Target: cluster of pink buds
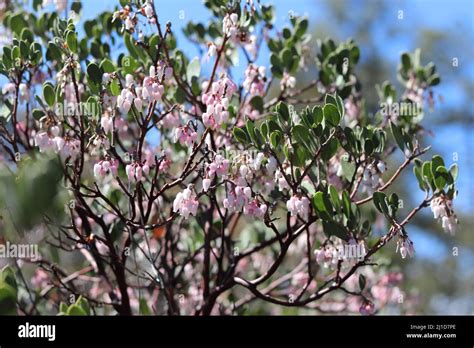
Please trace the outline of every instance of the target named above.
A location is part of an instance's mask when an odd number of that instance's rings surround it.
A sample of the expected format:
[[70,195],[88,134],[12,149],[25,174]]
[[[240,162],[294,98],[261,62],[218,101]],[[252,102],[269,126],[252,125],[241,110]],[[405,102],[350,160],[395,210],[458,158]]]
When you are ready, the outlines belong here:
[[404,94],[405,97],[415,103],[417,107],[422,108],[423,104],[423,100],[424,88],[420,87],[420,84],[417,78],[413,74],[409,79],[406,84],[406,90]]
[[118,161],[114,159],[110,160],[102,160],[94,165],[93,172],[94,170],[94,176],[97,177],[103,177],[107,175],[108,174],[112,174],[113,176],[117,176]]
[[[19,99],[21,103],[22,103],[29,100],[30,98],[30,92],[26,84],[22,83],[19,86]],[[14,83],[8,83],[3,86],[2,91],[3,94],[8,96],[9,97],[13,98],[15,94],[16,86]]]
[[373,193],[373,190],[377,188],[381,183],[380,175],[386,171],[386,167],[384,161],[378,161],[370,164],[364,169],[362,181],[361,183],[363,192],[368,192],[369,194]]
[[400,256],[401,254],[402,259],[405,259],[408,254],[410,257],[414,257],[415,251],[413,243],[407,236],[402,236],[397,240],[397,245],[396,252],[400,251]]
[[360,314],[365,315],[373,315],[375,312],[375,307],[374,303],[368,300],[365,300],[363,304],[360,306],[359,310]]
[[242,211],[243,207],[248,203],[252,196],[252,191],[250,187],[246,186],[243,179],[238,181],[240,182],[236,185],[232,185],[228,184],[228,193],[227,197],[223,201],[223,206],[231,212],[235,212]]
[[173,203],[173,212],[177,212],[186,219],[191,215],[196,216],[198,206],[198,202],[196,198],[196,194],[195,194],[193,189],[193,185],[189,185],[188,187],[181,192],[178,193]]
[[[69,82],[69,83],[64,82],[64,92],[65,100],[70,103],[75,103],[76,101],[76,92],[75,87],[73,82]],[[84,92],[84,86],[82,83],[78,83],[77,89],[78,88],[79,95],[82,95]],[[57,77],[58,80],[61,80],[61,77]],[[65,81],[66,77],[64,77]]]
[[73,162],[79,156],[80,152],[80,140],[66,137],[66,140],[60,137],[57,137],[56,140],[57,149],[58,149],[60,156],[63,161],[69,157],[70,157]]
[[288,210],[291,214],[291,216],[296,216],[298,215],[303,218],[306,219],[309,213],[310,207],[310,202],[308,198],[304,196],[300,198],[299,196],[293,195],[287,202],[287,208]]
[[144,181],[146,176],[149,174],[150,169],[149,165],[145,162],[144,164],[140,164],[136,162],[135,163],[129,164],[127,165],[125,169],[128,179],[131,183],[133,181],[137,182]]
[[257,36],[251,34],[244,46],[246,51],[247,51],[250,56],[251,57],[252,57],[254,61],[257,57],[258,48],[257,41]]
[[371,293],[375,299],[381,303],[394,302],[398,301],[403,294],[398,286],[403,278],[403,274],[399,272],[391,272],[384,275],[379,279],[379,281],[371,286]]
[[262,218],[265,214],[267,210],[267,205],[263,203],[259,203],[257,199],[254,199],[250,201],[244,206],[244,214],[249,215],[256,216],[254,217]]
[[243,83],[244,90],[249,93],[250,96],[262,96],[265,92],[265,88],[266,76],[265,78],[266,69],[263,65],[259,67],[253,64],[249,64],[245,72],[245,79]]
[[454,213],[452,206],[452,201],[443,195],[436,197],[430,202],[430,206],[433,213],[435,219],[441,220],[444,231],[448,232],[452,235],[454,235],[456,230],[457,221],[457,217]]
[[209,61],[209,58],[213,56],[217,53],[217,49],[216,45],[212,42],[208,42],[208,47],[207,58]]
[[131,108],[132,104],[133,103],[134,103],[135,98],[132,92],[128,89],[123,89],[120,94],[117,98],[117,106],[122,113],[127,114]]
[[145,4],[142,8],[141,11],[144,16],[146,16],[150,23],[155,23],[155,20],[153,7],[150,0],[147,0]]
[[191,146],[196,142],[198,135],[196,131],[190,126],[188,125],[184,125],[186,126],[181,126],[175,129],[175,142],[178,142],[182,145],[186,145]]
[[227,35],[232,38],[236,38],[238,34],[238,29],[239,25],[238,22],[239,19],[237,13],[234,13],[230,14],[226,14],[226,15],[223,20],[223,32]]
[[345,111],[346,109],[345,116],[346,122],[349,124],[356,124],[360,114],[360,107],[357,102],[352,97],[348,97],[346,101],[344,107],[345,105]]
[[211,184],[212,180],[215,176],[226,178],[229,170],[230,161],[225,158],[221,155],[217,154],[211,163],[209,163],[206,169],[206,176],[203,180],[202,184],[204,192],[207,192]]
[[118,19],[124,21],[125,26],[125,30],[133,32],[137,23],[137,19],[133,13],[131,11],[130,7],[127,5],[122,9],[113,13],[112,22],[113,22]]
[[202,119],[205,126],[214,129],[216,129],[228,120],[229,114],[228,109],[229,101],[233,94],[237,89],[235,83],[226,76],[225,76],[218,81],[213,82],[209,91],[202,96],[202,101],[207,107],[206,112],[202,114]]
[[103,115],[101,118],[101,126],[105,133],[106,134],[113,131],[113,124],[114,126],[113,118],[108,115]]
[[285,174],[283,173],[278,169],[275,172],[275,182],[277,182],[279,191],[282,192],[285,190],[289,190],[290,188],[290,187],[285,177]]
[[283,75],[283,77],[280,82],[280,86],[281,90],[291,89],[295,88],[296,84],[296,80],[294,76],[292,76],[286,72]]
[[229,164],[230,164],[229,160],[225,158],[221,155],[217,154],[214,158],[213,162],[210,163],[207,168],[208,172],[207,173],[210,178],[212,178],[216,175],[219,176],[223,176],[227,175],[229,168]]
[[56,125],[52,125],[54,126],[49,127],[49,132],[43,131],[38,132],[35,136],[35,145],[39,147],[39,151],[42,153],[51,152],[58,152],[61,148],[61,141],[65,141],[59,136],[60,132],[60,128]]
[[339,255],[337,248],[332,245],[326,245],[314,251],[314,252],[316,259],[317,264],[321,265],[325,268],[334,267],[338,262],[339,258],[338,253]]
[[157,101],[161,100],[162,96],[164,92],[164,86],[161,81],[166,80],[170,78],[173,72],[171,67],[165,67],[160,65],[157,73],[155,66],[151,66],[149,70],[149,76],[144,78],[141,90],[141,95],[143,99],[149,102]]

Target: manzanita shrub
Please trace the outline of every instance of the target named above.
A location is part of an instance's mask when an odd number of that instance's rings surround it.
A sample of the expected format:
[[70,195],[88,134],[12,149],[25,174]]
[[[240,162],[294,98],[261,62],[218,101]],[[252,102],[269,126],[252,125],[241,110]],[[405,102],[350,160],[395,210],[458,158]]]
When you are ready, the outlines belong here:
[[[2,100],[0,123],[2,238],[39,244],[40,256],[13,260],[0,274],[0,311],[4,314],[58,314],[67,315],[112,314],[160,314],[353,313],[371,314],[385,310],[397,313],[413,312],[414,300],[403,286],[403,276],[390,260],[415,256],[415,247],[410,239],[409,223],[420,210],[429,206],[446,231],[454,234],[457,222],[453,209],[457,166],[448,167],[439,155],[428,155],[429,147],[422,146],[423,116],[434,103],[433,87],[441,81],[433,64],[422,65],[419,51],[402,54],[398,72],[399,87],[387,81],[377,86],[362,86],[356,72],[361,52],[354,41],[312,40],[307,18],[292,16],[288,27],[274,28],[274,7],[254,1],[205,0],[212,17],[207,24],[188,22],[183,33],[202,54],[194,58],[179,48],[172,23],[162,23],[159,5],[150,0],[119,1],[115,12],[104,12],[76,27],[82,8],[80,2],[34,1],[26,9],[14,1],[5,1],[1,18],[7,38],[1,50]],[[426,195],[417,206],[406,208],[392,186],[404,171],[413,171],[412,179]],[[380,108],[369,111],[363,96],[378,92]]]

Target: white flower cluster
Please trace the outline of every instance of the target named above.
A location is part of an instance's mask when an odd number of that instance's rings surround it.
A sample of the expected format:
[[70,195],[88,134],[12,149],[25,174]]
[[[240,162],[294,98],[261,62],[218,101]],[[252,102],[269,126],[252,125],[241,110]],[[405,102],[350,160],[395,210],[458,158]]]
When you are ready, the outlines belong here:
[[280,87],[282,91],[286,89],[292,90],[291,89],[295,88],[296,84],[296,78],[285,72],[283,75],[283,77],[280,82]]
[[237,14],[235,13],[231,13],[233,14],[226,14],[226,15],[223,20],[223,32],[228,35],[230,36],[228,37],[234,38],[237,36],[238,32],[238,23],[239,19]]
[[410,257],[414,257],[415,251],[413,243],[407,236],[402,236],[404,237],[399,238],[397,242],[397,245],[396,252],[400,251],[400,252],[402,259],[405,259],[408,254]]
[[375,189],[376,189],[380,186],[381,182],[380,176],[386,171],[386,167],[384,161],[379,161],[369,164],[364,170],[361,184],[363,192],[367,192],[371,195]]
[[325,268],[332,268],[336,266],[339,260],[337,248],[332,245],[326,245],[314,251],[314,252],[316,259],[317,264],[321,265]]
[[435,219],[441,220],[443,229],[447,232],[454,236],[456,229],[457,219],[452,207],[452,201],[448,199],[444,196],[440,196],[433,199],[430,204],[431,209],[433,213]]
[[295,195],[294,194],[287,202],[287,208],[291,215],[292,216],[300,215],[302,218],[307,219],[309,213],[310,207],[310,202],[308,198],[304,196],[300,198]]
[[196,195],[193,189],[193,185],[188,185],[188,187],[181,192],[178,193],[173,203],[173,212],[177,212],[186,219],[191,215],[196,216],[197,210],[199,205],[197,200]]

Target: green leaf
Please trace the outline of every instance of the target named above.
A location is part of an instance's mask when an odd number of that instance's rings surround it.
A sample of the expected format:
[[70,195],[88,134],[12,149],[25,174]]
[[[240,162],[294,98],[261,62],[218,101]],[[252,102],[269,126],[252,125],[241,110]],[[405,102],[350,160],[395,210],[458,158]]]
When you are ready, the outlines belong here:
[[348,156],[343,156],[340,162],[341,168],[342,173],[344,178],[348,181],[351,181],[356,169],[355,163],[352,162],[348,160]]
[[90,315],[90,308],[87,300],[81,296],[80,295],[76,302],[76,305],[80,307],[86,314],[86,315]]
[[160,37],[156,34],[150,38],[149,43],[150,49],[150,53],[154,60],[155,58],[156,60],[159,45]]
[[289,109],[287,104],[281,101],[276,105],[275,109],[276,111],[283,119],[284,120],[288,122],[290,120],[290,116]]
[[63,302],[61,302],[59,308],[59,314],[67,314],[68,306]]
[[48,43],[48,49],[46,53],[46,57],[49,59],[53,59],[59,61],[57,62],[61,61],[61,56],[62,56],[60,48],[53,42],[52,41]]
[[444,161],[441,156],[437,155],[435,155],[432,157],[431,172],[433,177],[435,177],[435,173],[438,167],[444,167],[445,165]]
[[0,315],[16,315],[17,313],[16,307],[17,293],[17,284],[15,276],[13,271],[10,266],[7,265],[0,270]]
[[236,127],[234,127],[233,132],[234,137],[240,142],[243,144],[247,144],[249,143],[249,139],[245,131],[240,128]]
[[438,85],[441,81],[440,76],[437,74],[432,75],[429,79],[428,82],[428,83],[430,86],[434,86]]
[[51,107],[54,105],[55,101],[55,94],[54,89],[51,83],[48,82],[43,85],[43,97],[46,103]]
[[342,212],[341,211],[341,201],[340,201],[337,189],[332,185],[329,185],[328,191],[333,207],[335,207],[338,213]]
[[273,149],[279,148],[277,147],[280,145],[281,145],[283,139],[283,135],[280,131],[276,130],[272,132],[270,136],[270,142]]
[[405,72],[407,72],[412,68],[412,64],[410,56],[408,53],[403,53],[401,56],[402,67]]
[[39,121],[45,114],[41,109],[33,109],[32,112],[32,114],[35,120]]
[[67,313],[68,316],[87,316],[87,314],[84,310],[83,308],[76,304],[73,304],[68,308]]
[[324,105],[323,110],[324,120],[329,124],[334,127],[338,125],[341,119],[341,115],[340,115],[336,105],[332,104],[328,104]]
[[439,166],[436,170],[434,176],[433,174],[435,185],[438,190],[442,190],[449,181],[450,181],[451,177],[447,169],[443,166]]
[[392,193],[389,197],[388,201],[391,205],[395,205],[398,206],[399,202],[399,198],[397,194],[396,193]]
[[23,13],[19,13],[10,18],[10,26],[13,32],[19,36],[24,28],[28,26],[28,24],[24,17],[26,15]]
[[347,191],[343,191],[342,194],[343,211],[345,216],[349,219],[351,215],[351,201],[349,193]]
[[284,66],[287,70],[290,70],[293,63],[293,55],[291,51],[287,48],[286,48],[282,51],[281,56],[281,60]]
[[426,183],[430,186],[432,187],[432,183],[433,177],[431,169],[431,162],[427,161],[423,163],[422,169],[422,173]]
[[199,78],[201,69],[200,62],[198,57],[194,57],[196,58],[193,58],[189,64],[188,63],[186,74],[188,82],[192,83],[191,82],[193,77]]
[[75,32],[71,31],[67,34],[66,41],[68,46],[72,53],[77,53],[77,36]]
[[451,174],[454,181],[456,181],[458,176],[458,165],[456,164],[454,164],[450,166],[449,171]]
[[114,65],[111,60],[110,60],[106,58],[102,60],[100,64],[100,67],[104,73],[111,73],[115,71],[116,71],[116,69]]
[[110,88],[112,95],[116,96],[120,95],[121,92],[119,83],[116,80],[112,80],[110,84]]
[[99,85],[102,83],[102,78],[103,72],[95,63],[91,62],[87,67],[87,75],[89,79],[90,80],[96,84]]
[[1,283],[3,284],[0,284],[0,315],[15,315],[17,314],[16,307],[16,292],[14,288],[13,288],[9,285],[5,283]]
[[378,191],[373,194],[373,198],[374,204],[377,209],[378,210],[385,215],[388,215],[388,208],[386,200],[387,197],[386,197],[385,193]]
[[151,315],[152,313],[148,306],[146,299],[142,298],[140,298],[139,303],[139,314],[142,315]]
[[328,161],[335,155],[337,151],[339,146],[339,142],[336,138],[332,138],[323,148],[321,153],[321,157],[324,161]]
[[261,113],[263,113],[264,109],[264,102],[262,97],[260,96],[255,96],[251,99],[250,104],[253,108],[253,109],[257,110]]
[[359,285],[360,291],[363,291],[365,289],[366,283],[366,279],[364,275],[362,274],[360,274],[359,277]]
[[128,33],[124,33],[124,41],[127,48],[131,56],[135,58],[135,59],[139,57],[138,50],[135,46],[132,36]]
[[29,56],[29,48],[25,41],[20,41],[20,53],[22,58],[25,59]]
[[276,67],[281,69],[282,63],[280,59],[277,54],[273,53],[270,56],[270,61],[273,67]]
[[22,40],[23,40],[31,44],[34,40],[34,36],[32,32],[27,28],[23,28],[20,36]]
[[305,18],[298,21],[298,22],[295,29],[295,35],[297,38],[301,38],[305,33],[308,27],[308,20]]
[[373,142],[369,139],[366,139],[364,143],[364,150],[366,154],[366,156],[370,156],[373,152],[374,150],[374,146]]
[[349,235],[346,229],[340,224],[333,221],[322,221],[324,232],[328,237],[333,236],[335,236],[343,240],[348,241],[349,239]]
[[331,220],[332,218],[332,213],[333,211],[331,203],[328,198],[323,192],[319,191],[314,194],[312,201],[313,205],[320,216],[323,220]]
[[324,117],[322,107],[319,105],[313,106],[312,113],[314,121],[313,125],[318,125],[322,122]]
[[428,186],[427,186],[421,174],[421,168],[416,166],[414,166],[413,171],[416,178],[418,182],[420,189],[424,191],[430,187]]
[[249,120],[247,120],[246,125],[246,129],[250,139],[254,144],[257,144],[255,133],[255,130],[253,121]]
[[304,146],[309,149],[310,136],[309,133],[308,129],[302,125],[299,124],[292,127],[292,138],[299,144]]
[[131,74],[135,74],[136,69],[140,66],[139,65],[135,59],[131,56],[123,56],[121,60],[121,66],[125,73]]
[[405,148],[404,141],[404,137],[401,129],[391,121],[390,122],[390,126],[392,134],[397,144],[402,151],[404,151],[404,146]]
[[14,272],[11,267],[7,265],[3,267],[0,271],[0,284],[6,284],[12,287],[15,291],[16,294],[17,290],[17,284]]
[[80,14],[80,12],[82,8],[82,3],[78,2],[73,2],[71,5],[71,10],[78,14]]
[[264,121],[266,122],[262,122],[260,126],[260,132],[262,136],[264,139],[268,139],[269,135],[269,130],[268,121]]

